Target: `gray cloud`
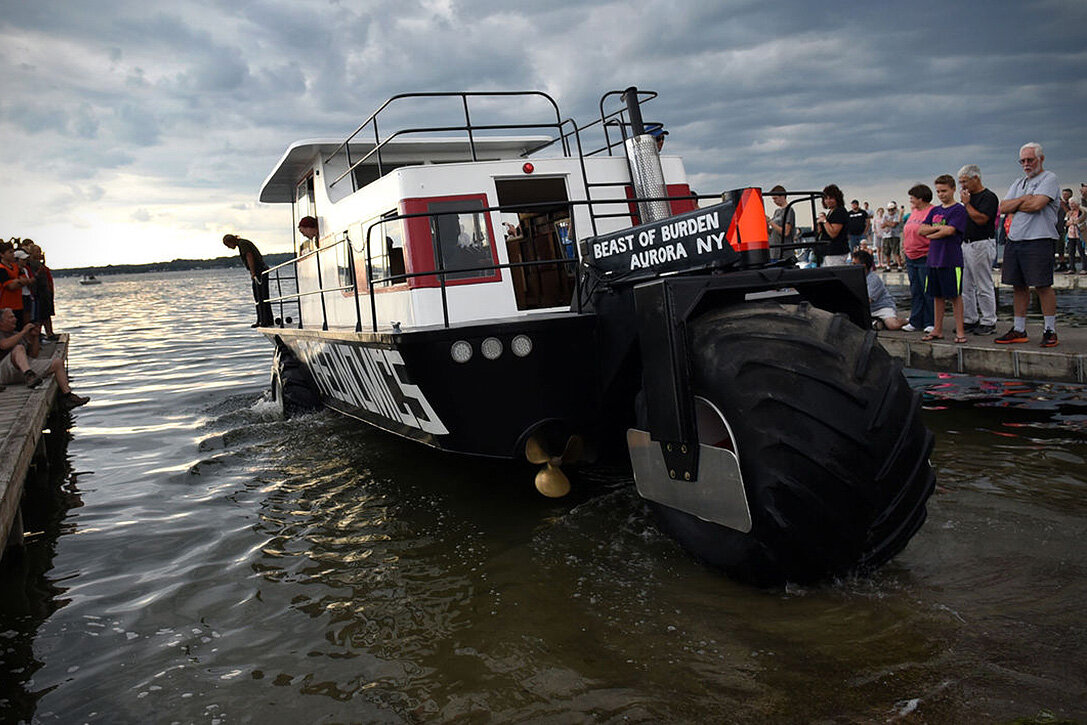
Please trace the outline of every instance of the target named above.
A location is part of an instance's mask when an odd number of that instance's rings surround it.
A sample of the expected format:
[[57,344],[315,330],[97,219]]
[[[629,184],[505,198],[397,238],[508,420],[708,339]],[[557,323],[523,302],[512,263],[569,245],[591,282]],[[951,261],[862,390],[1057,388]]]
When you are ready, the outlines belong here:
[[[1087,177],[1080,122],[1087,100],[1083,27],[1087,27],[1087,5],[1080,0],[998,1],[987,5],[920,2],[908,5],[703,0],[683,3],[496,0],[368,0],[367,4],[204,0],[162,11],[157,4],[120,0],[82,2],[0,0],[0,70],[5,80],[0,126],[11,163],[55,175],[59,182],[97,183],[119,169],[169,187],[215,190],[228,206],[249,198],[288,143],[301,138],[345,135],[385,98],[402,91],[539,88],[555,94],[564,114],[585,123],[596,116],[599,93],[633,84],[662,92],[645,112],[671,129],[667,150],[681,154],[701,191],[771,183],[814,187],[835,180],[852,196],[881,185],[901,186],[976,162],[999,192],[1017,172],[1013,154],[1029,138],[1045,143],[1048,163],[1067,183]],[[433,102],[409,114],[392,108],[388,122],[429,123],[442,104]],[[507,119],[525,108],[497,102],[478,113]],[[86,203],[85,197],[68,192],[64,204]],[[132,198],[133,209],[152,209],[152,203]]]

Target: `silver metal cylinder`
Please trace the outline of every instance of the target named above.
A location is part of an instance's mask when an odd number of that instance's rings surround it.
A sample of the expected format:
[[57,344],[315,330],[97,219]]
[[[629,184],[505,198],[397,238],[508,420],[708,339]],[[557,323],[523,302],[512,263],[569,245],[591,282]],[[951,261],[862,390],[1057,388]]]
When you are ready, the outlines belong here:
[[[641,134],[627,139],[625,143],[626,151],[631,170],[635,197],[665,197],[667,193],[656,138],[649,134]],[[665,201],[638,202],[639,215],[642,223],[661,220],[672,215],[669,202]]]

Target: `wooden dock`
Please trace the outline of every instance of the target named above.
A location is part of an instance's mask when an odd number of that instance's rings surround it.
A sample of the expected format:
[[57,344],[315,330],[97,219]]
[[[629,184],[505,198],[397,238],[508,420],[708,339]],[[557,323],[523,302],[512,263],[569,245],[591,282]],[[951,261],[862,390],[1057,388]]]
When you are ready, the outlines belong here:
[[[37,389],[30,389],[18,383],[10,384],[0,394],[0,559],[9,544],[22,545],[22,522],[20,508],[25,480],[41,438],[45,423],[57,399],[58,385],[50,375]],[[58,342],[42,344],[42,355],[67,359],[68,334],[61,334]]]

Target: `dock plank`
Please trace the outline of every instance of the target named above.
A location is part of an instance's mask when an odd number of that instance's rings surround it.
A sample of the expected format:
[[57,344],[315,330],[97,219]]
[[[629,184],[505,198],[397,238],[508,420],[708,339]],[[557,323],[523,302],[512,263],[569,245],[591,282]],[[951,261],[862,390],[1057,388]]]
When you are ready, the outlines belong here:
[[[0,394],[0,558],[6,548],[11,531],[16,524],[26,476],[48,415],[57,398],[58,388],[56,381],[50,376],[42,385],[33,390],[19,384],[9,384]],[[42,356],[66,358],[68,347],[68,334],[60,334],[60,341],[43,346]]]

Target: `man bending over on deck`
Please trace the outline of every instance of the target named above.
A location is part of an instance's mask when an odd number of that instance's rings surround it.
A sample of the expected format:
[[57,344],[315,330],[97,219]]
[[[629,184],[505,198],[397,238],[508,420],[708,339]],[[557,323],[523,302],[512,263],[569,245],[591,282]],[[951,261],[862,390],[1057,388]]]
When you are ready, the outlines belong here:
[[60,404],[67,410],[89,403],[89,397],[76,395],[70,388],[63,362],[60,358],[39,359],[40,349],[39,331],[38,326],[29,323],[16,333],[16,317],[10,308],[3,308],[0,312],[0,385],[22,381],[27,387],[34,388],[41,384],[44,379],[50,375],[55,376],[60,392]]
[[251,276],[253,296],[257,305],[257,321],[251,327],[266,327],[273,325],[273,318],[271,306],[267,301],[269,294],[268,277],[265,273],[267,267],[260,252],[252,242],[232,234],[228,234],[223,237],[223,244],[231,249],[237,249],[240,257]]

